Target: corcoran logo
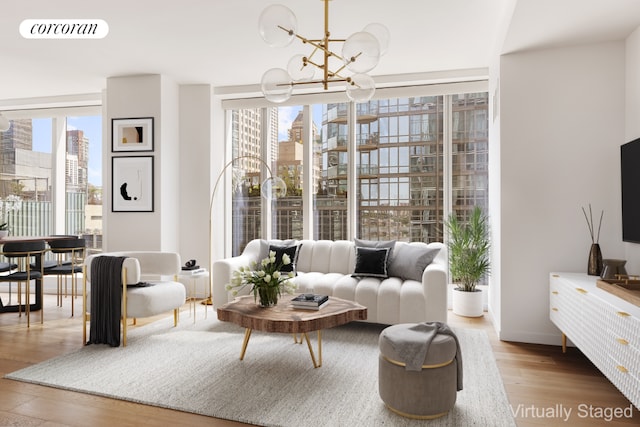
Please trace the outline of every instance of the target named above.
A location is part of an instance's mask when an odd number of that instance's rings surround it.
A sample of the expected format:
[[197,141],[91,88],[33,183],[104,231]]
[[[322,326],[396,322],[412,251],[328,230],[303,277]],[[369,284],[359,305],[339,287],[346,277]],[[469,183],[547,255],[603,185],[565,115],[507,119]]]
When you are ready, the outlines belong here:
[[109,29],[108,23],[101,19],[26,19],[21,22],[19,30],[22,37],[30,39],[101,39],[107,36]]

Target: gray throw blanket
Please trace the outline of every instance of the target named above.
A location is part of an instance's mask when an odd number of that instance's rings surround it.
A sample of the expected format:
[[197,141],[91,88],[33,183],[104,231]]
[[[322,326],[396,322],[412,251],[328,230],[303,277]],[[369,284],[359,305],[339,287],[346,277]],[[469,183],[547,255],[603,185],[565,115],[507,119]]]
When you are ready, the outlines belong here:
[[456,345],[456,354],[455,359],[457,363],[457,391],[462,390],[463,380],[462,357],[459,343],[457,337],[447,324],[442,322],[427,322],[416,324],[406,329],[395,331],[396,335],[402,330],[401,334],[394,336],[394,340],[389,341],[398,354],[406,365],[406,370],[416,371],[420,371],[432,341],[439,334],[449,335],[454,338]]
[[90,332],[90,337],[87,344],[106,344],[117,348],[120,344],[120,336],[122,293],[122,266],[126,257],[98,256],[93,259],[91,267]]

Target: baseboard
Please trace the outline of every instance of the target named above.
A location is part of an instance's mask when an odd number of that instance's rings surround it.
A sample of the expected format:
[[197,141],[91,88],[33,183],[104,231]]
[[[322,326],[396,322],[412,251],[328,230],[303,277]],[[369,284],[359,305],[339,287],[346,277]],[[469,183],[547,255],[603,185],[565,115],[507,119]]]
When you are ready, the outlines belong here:
[[[561,334],[549,333],[539,333],[524,331],[505,331],[501,330],[498,334],[500,340],[504,341],[525,343],[558,346],[561,346],[562,342],[562,338]],[[566,345],[573,346],[573,344],[568,340]]]

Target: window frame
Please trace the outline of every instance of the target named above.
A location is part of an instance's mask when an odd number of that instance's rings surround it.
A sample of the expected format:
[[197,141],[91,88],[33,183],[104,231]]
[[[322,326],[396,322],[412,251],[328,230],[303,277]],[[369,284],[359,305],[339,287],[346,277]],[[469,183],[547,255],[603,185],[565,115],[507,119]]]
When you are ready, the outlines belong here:
[[[103,116],[101,95],[88,95],[28,100],[1,107],[3,115],[9,120],[34,119],[52,119],[51,176],[51,195],[52,217],[50,226],[52,234],[68,234],[66,228],[66,182],[65,178],[66,156],[66,144],[67,118],[74,116]],[[62,146],[56,148],[56,140]]]
[[[227,113],[235,109],[252,108],[261,108],[264,114],[268,108],[277,108],[281,106],[301,106],[304,110],[305,126],[311,127],[312,116],[309,108],[316,104],[333,104],[346,103],[348,109],[349,131],[347,136],[349,148],[346,153],[349,157],[347,215],[347,239],[354,239],[357,228],[358,206],[355,196],[357,185],[357,150],[352,149],[357,142],[355,118],[358,108],[364,105],[345,100],[344,93],[328,92],[330,93],[310,94],[292,96],[290,100],[281,104],[273,104],[262,98],[243,99],[239,98],[222,100],[222,107]],[[377,89],[373,99],[397,99],[426,96],[443,96],[445,100],[443,116],[444,129],[443,139],[444,143],[443,186],[443,219],[453,212],[452,199],[452,167],[453,121],[452,104],[454,95],[481,92],[488,93],[488,80],[483,80]],[[304,223],[303,232],[303,239],[313,239],[313,201],[312,180],[305,179],[302,198]],[[271,223],[270,213],[263,209],[262,224]],[[412,133],[411,120],[407,118],[407,141],[411,141]],[[225,222],[231,227],[231,210],[230,206],[225,212]],[[271,239],[271,227],[263,228],[262,238]],[[303,141],[305,149],[311,146],[308,132]],[[381,123],[379,131],[381,143],[384,137]],[[405,108],[401,105],[387,105],[386,108]],[[429,123],[424,123],[426,118],[418,120],[425,126],[429,127]],[[311,159],[305,156],[305,165],[311,165],[306,160]],[[304,169],[310,174],[311,166]],[[267,147],[263,136],[262,146]],[[410,106],[406,106],[406,110],[410,112]],[[271,132],[264,132],[265,136]],[[230,161],[231,157],[224,160]],[[410,169],[411,165],[405,166]]]

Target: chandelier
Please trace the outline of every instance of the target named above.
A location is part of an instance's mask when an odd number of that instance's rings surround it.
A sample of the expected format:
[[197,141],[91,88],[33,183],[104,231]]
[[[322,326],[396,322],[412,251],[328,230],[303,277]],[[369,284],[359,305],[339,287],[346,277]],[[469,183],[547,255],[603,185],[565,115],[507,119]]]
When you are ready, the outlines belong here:
[[[329,0],[322,0],[324,4],[324,36],[319,39],[309,39],[297,33],[297,20],[295,15],[289,8],[278,4],[267,7],[261,14],[259,20],[259,33],[270,47],[286,47],[298,38],[303,44],[310,46],[311,52],[307,55],[295,55],[288,62],[287,69],[273,68],[266,71],[261,78],[261,89],[266,99],[275,103],[284,102],[290,98],[295,85],[323,84],[324,91],[328,89],[330,83],[343,82],[348,98],[356,102],[367,102],[375,93],[375,81],[366,73],[375,68],[381,55],[386,53],[390,37],[388,29],[383,24],[373,23],[365,26],[363,30],[355,33],[345,39],[332,39],[329,29]],[[331,43],[342,43],[342,49],[339,55],[332,50]],[[322,71],[322,78],[318,80],[315,76],[317,70]]]

